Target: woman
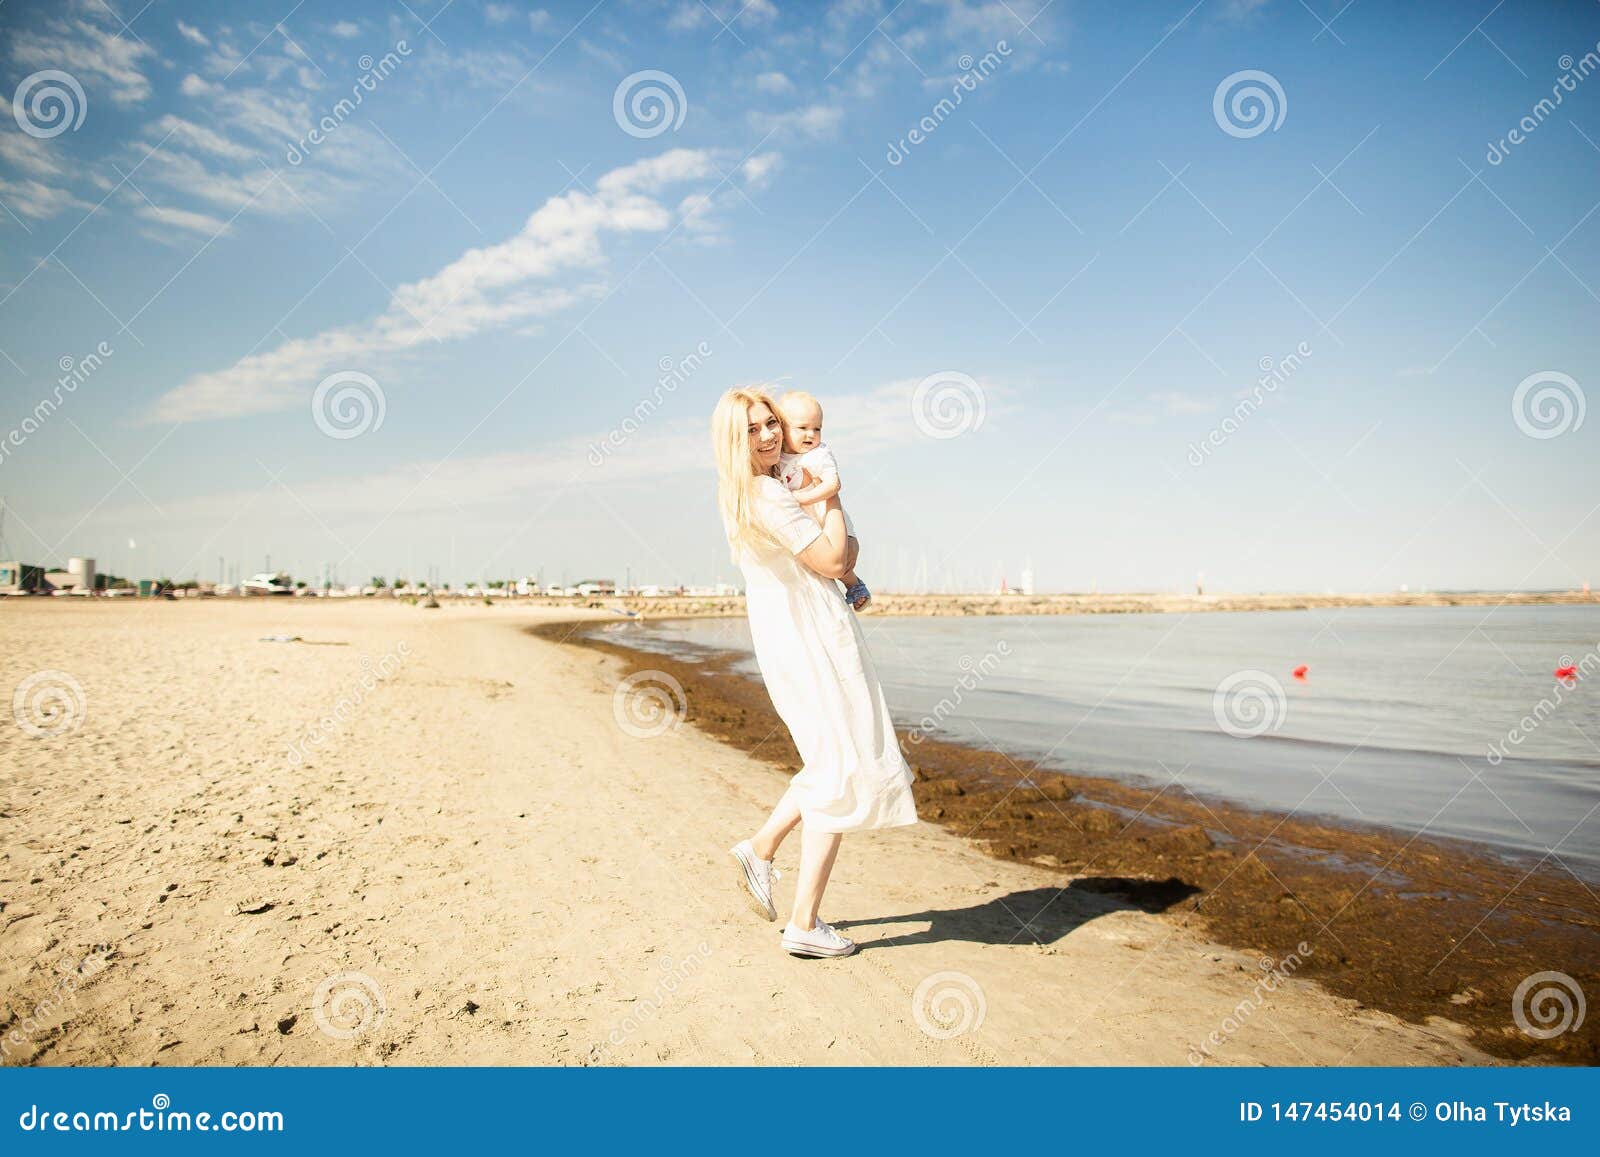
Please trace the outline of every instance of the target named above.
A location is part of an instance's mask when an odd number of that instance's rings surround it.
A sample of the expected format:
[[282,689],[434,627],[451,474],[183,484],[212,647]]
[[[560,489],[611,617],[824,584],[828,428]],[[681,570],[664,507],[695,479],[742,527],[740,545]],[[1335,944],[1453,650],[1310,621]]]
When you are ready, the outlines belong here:
[[752,387],[728,390],[714,410],[712,431],[718,471],[718,502],[735,562],[743,572],[750,629],[757,661],[774,707],[788,729],[804,764],[761,830],[732,849],[739,885],[755,909],[769,921],[778,918],[772,897],[773,859],[785,835],[803,823],[800,869],[790,921],[783,931],[782,947],[794,955],[820,957],[848,956],[857,946],[819,918],[818,912],[843,832],[916,823],[911,772],[903,757],[856,616],[838,596],[835,583],[854,563],[837,496],[807,512],[773,474],[785,441],[783,419],[765,391]]

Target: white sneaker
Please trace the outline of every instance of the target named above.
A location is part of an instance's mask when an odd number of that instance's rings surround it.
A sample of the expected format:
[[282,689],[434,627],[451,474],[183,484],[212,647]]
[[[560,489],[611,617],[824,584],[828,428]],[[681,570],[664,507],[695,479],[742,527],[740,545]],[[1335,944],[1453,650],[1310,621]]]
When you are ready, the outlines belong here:
[[744,840],[730,849],[730,854],[736,861],[737,880],[752,908],[769,921],[776,920],[777,912],[772,900],[772,884],[781,875],[771,861],[763,860],[756,855],[749,840]]
[[857,946],[854,942],[842,936],[830,925],[818,918],[814,922],[814,928],[808,931],[800,930],[791,923],[784,928],[782,939],[782,948],[793,955],[811,957],[842,957],[853,953]]

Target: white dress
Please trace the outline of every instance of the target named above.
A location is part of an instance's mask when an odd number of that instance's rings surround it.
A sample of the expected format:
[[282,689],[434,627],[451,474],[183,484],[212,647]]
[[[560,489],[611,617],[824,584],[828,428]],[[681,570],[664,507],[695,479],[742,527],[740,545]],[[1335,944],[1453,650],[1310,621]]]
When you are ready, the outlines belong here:
[[821,535],[821,527],[776,477],[759,476],[755,515],[787,550],[768,547],[742,551],[740,564],[745,580],[748,617],[756,658],[772,703],[788,729],[804,764],[790,785],[805,824],[813,830],[836,832],[911,824],[918,820],[912,790],[913,775],[903,756],[856,615],[843,600],[836,584],[808,569],[795,557]]

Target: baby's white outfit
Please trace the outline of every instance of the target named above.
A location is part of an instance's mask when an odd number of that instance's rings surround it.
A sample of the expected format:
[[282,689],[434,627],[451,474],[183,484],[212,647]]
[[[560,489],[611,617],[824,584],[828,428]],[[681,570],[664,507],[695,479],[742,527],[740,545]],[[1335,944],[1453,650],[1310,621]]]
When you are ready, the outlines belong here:
[[[791,491],[800,489],[804,485],[802,469],[807,470],[818,480],[839,480],[839,471],[835,457],[826,443],[819,443],[815,448],[803,454],[795,455],[786,451],[780,454],[778,473],[779,480]],[[842,507],[842,487],[840,494],[842,512],[847,535],[858,537],[848,511]]]

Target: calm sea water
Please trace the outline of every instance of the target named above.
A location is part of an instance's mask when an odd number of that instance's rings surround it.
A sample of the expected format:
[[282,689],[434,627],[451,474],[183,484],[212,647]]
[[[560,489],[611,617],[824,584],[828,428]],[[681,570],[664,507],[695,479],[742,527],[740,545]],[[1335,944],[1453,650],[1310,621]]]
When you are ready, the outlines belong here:
[[[1340,818],[1480,841],[1600,881],[1600,607],[1460,607],[1151,615],[864,618],[863,627],[897,725],[927,727],[943,738],[1041,760],[1048,767],[1160,785],[1175,782],[1199,794],[1276,810]],[[617,624],[609,637],[645,649],[690,656],[712,650],[741,653],[740,668],[756,675],[746,622],[740,619]],[[1570,687],[1555,680],[1556,667],[1572,662],[1590,674]]]

